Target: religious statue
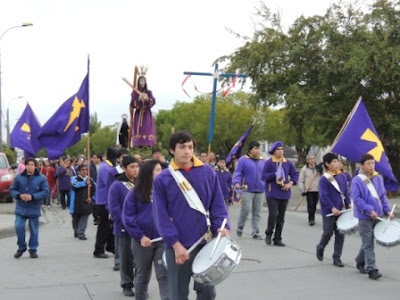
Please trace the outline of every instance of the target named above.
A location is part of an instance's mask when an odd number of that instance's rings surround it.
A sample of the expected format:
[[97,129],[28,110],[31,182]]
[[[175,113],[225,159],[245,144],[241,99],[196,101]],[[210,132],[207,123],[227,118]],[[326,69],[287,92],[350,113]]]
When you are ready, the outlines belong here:
[[155,99],[151,91],[147,86],[147,81],[145,76],[146,70],[143,68],[141,68],[141,73],[138,79],[137,83],[136,88],[133,89],[131,96],[131,101],[130,106],[131,110],[135,109],[133,121],[132,142],[134,147],[141,147],[146,146],[151,147],[156,145],[156,130],[154,121],[152,117],[151,109],[155,104]]
[[122,148],[128,148],[128,144],[129,126],[127,120],[127,116],[128,115],[124,114],[122,116],[122,122],[119,127],[118,132],[118,141]]

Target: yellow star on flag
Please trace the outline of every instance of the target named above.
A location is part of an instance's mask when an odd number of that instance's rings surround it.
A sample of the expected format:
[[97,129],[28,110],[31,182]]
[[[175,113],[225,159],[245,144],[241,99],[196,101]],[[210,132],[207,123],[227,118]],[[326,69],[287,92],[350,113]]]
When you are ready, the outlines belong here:
[[22,131],[29,133],[31,132],[31,130],[30,126],[26,123],[25,123],[21,126],[20,130],[21,128],[21,132]]
[[72,105],[73,109],[70,114],[69,120],[65,128],[64,127],[64,132],[66,132],[74,121],[75,119],[79,118],[81,110],[81,108],[84,108],[85,106],[84,101],[79,101],[78,97],[75,97]]
[[368,128],[366,130],[361,137],[362,140],[364,140],[377,143],[376,144],[376,147],[375,147],[368,152],[368,153],[372,155],[376,161],[380,162],[384,149],[382,144],[378,137],[377,137],[373,131]]

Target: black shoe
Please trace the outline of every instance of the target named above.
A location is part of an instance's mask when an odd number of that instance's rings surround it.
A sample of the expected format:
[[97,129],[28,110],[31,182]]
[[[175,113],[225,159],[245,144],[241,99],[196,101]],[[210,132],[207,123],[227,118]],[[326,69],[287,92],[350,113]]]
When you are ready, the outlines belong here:
[[369,278],[375,280],[376,280],[381,277],[382,277],[382,274],[377,271],[379,270],[372,270],[367,274],[369,274]]
[[126,296],[131,297],[135,296],[135,295],[134,291],[130,288],[123,288],[123,294]]
[[85,235],[81,235],[80,237],[79,235],[79,240],[87,240],[87,237]]
[[32,258],[38,258],[37,251],[29,250],[30,256]]
[[114,266],[113,269],[115,271],[119,271],[120,269],[120,267],[118,266]]
[[77,238],[78,238],[78,234],[76,233],[74,233],[74,237]]
[[260,240],[262,240],[262,236],[258,233],[256,233],[252,235],[253,239]]
[[338,267],[344,267],[344,265],[341,260],[340,258],[334,258],[333,261],[333,265],[334,265]]
[[272,239],[270,235],[266,235],[265,241],[267,245],[271,245],[272,241]]
[[367,271],[365,269],[365,265],[360,263],[357,263],[356,266],[357,270],[358,269],[361,274],[367,274]]
[[94,254],[94,258],[107,258],[110,256],[105,253],[100,253],[98,254]]
[[285,247],[286,245],[280,240],[276,240],[278,241],[274,241],[274,246],[276,246]]
[[319,261],[323,261],[324,257],[324,250],[320,248],[317,245],[316,250],[316,256]]
[[316,221],[312,220],[308,222],[309,224],[309,226],[314,226],[315,224],[315,222]]
[[14,255],[15,258],[20,258],[26,250],[17,250],[15,254]]
[[238,237],[242,237],[243,232],[243,228],[238,227],[238,228],[236,233]]

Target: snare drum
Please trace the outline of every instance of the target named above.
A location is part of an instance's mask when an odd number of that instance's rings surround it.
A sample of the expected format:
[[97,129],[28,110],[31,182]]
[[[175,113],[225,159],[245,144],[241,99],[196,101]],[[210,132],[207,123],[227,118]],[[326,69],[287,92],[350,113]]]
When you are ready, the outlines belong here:
[[358,218],[354,217],[353,215],[353,211],[347,211],[342,213],[339,217],[336,222],[337,227],[340,232],[344,234],[352,234],[358,232],[359,228],[358,224],[359,222]]
[[390,247],[397,245],[400,243],[400,223],[396,220],[391,220],[390,219],[389,224],[385,221],[381,221],[376,224],[374,228],[374,235],[377,242],[379,244],[383,246]]
[[222,236],[212,258],[210,256],[217,239],[215,238],[205,245],[196,256],[192,265],[193,276],[196,281],[206,285],[210,285],[214,286],[226,279],[239,263],[242,255],[242,251],[235,241],[226,236]]

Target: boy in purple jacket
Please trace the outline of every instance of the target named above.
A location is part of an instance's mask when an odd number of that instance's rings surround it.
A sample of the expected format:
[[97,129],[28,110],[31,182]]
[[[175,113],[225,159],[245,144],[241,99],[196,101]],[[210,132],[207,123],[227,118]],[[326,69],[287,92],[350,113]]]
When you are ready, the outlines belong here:
[[378,218],[384,214],[393,219],[394,215],[390,209],[384,186],[382,177],[375,171],[375,161],[373,156],[369,154],[365,154],[361,157],[360,164],[360,170],[358,175],[354,177],[351,183],[352,195],[354,203],[354,216],[359,219],[359,230],[362,242],[359,253],[356,258],[356,266],[360,273],[364,274],[368,273],[370,279],[376,280],[382,276],[375,264],[374,239],[374,226],[378,223]]
[[[346,176],[338,171],[339,163],[338,156],[333,153],[328,153],[323,156],[323,161],[326,171],[321,177],[319,181],[319,193],[322,219],[323,223],[323,233],[320,241],[316,248],[316,255],[318,260],[322,261],[324,257],[324,250],[334,232],[335,236],[333,259],[333,264],[338,267],[345,267],[340,258],[341,257],[344,243],[344,234],[339,231],[337,227],[336,222],[341,213],[341,211],[345,205],[348,209],[351,205]],[[333,213],[333,216],[326,216],[332,213]]]
[[230,197],[232,189],[232,176],[228,169],[226,167],[226,161],[224,157],[219,157],[217,163],[217,164],[214,168],[217,174],[223,196],[225,200],[226,207],[229,208],[230,202]]
[[271,147],[268,152],[273,156],[266,161],[262,174],[262,179],[266,181],[265,189],[269,213],[267,229],[265,230],[266,237],[265,241],[268,246],[272,243],[272,236],[274,232],[274,246],[285,246],[281,236],[283,228],[286,209],[291,195],[291,186],[297,184],[299,177],[299,173],[293,163],[284,157],[284,144],[280,141],[276,141]]
[[[229,218],[216,173],[212,167],[201,162],[194,154],[196,143],[192,135],[186,131],[179,131],[170,136],[169,151],[173,157],[168,169],[163,170],[154,180],[153,193],[153,207],[154,221],[157,229],[163,239],[166,249],[166,260],[168,267],[168,276],[170,299],[187,299],[189,294],[189,285],[192,274],[192,265],[195,257],[205,244],[204,240],[188,255],[187,250],[197,242],[210,229],[214,235],[218,232],[225,218]],[[179,172],[185,179],[186,186],[193,188],[208,214],[209,218],[199,211],[191,207],[178,185],[171,172]],[[195,281],[194,286],[199,300],[211,300],[216,298],[215,287],[205,285]],[[229,235],[229,221],[222,231],[222,235]],[[212,226],[208,227],[209,221]]]

